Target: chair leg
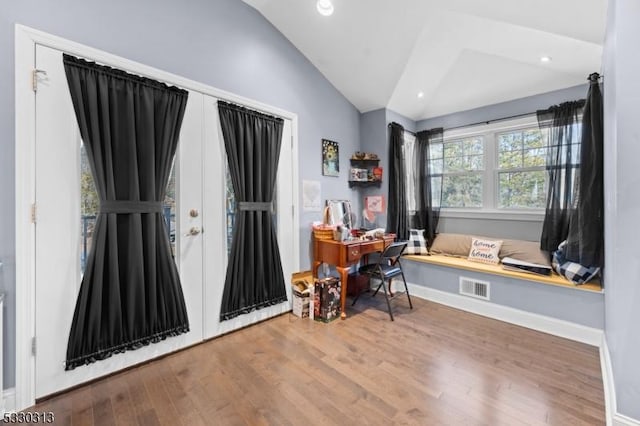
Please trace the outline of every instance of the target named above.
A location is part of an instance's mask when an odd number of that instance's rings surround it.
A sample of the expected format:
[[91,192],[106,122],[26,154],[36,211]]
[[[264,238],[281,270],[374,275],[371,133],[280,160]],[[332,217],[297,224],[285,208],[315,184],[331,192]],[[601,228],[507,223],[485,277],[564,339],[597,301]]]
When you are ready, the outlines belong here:
[[384,280],[382,280],[381,283],[376,289],[372,296],[373,297],[375,297],[377,294],[381,286],[383,286],[384,282]]
[[363,292],[359,292],[356,296],[352,302],[351,306],[354,306],[360,296],[360,294]]
[[392,322],[394,319],[392,312],[388,294],[387,289],[385,285],[385,281],[383,279],[382,284],[382,286],[384,291],[386,302],[388,309],[389,314]]
[[407,283],[404,274],[402,270],[401,273],[403,280],[404,285],[408,300],[410,308],[411,309],[413,309],[412,304],[412,303],[408,289]]
[[[371,289],[369,288],[365,288],[367,289],[359,289],[359,290],[353,300],[351,306],[354,306],[362,293],[367,292]],[[370,276],[367,280],[368,285],[370,285],[370,278],[371,280]]]

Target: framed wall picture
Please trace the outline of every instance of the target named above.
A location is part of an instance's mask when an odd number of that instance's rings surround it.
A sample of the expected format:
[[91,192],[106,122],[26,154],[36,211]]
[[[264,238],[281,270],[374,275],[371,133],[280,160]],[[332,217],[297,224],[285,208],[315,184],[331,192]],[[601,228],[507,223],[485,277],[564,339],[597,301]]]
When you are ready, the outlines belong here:
[[380,195],[381,196],[371,196],[365,197],[365,210],[375,213],[383,213],[385,208],[384,201],[384,197]]
[[339,146],[338,142],[322,139],[322,174],[325,176],[332,176],[336,177],[339,176]]

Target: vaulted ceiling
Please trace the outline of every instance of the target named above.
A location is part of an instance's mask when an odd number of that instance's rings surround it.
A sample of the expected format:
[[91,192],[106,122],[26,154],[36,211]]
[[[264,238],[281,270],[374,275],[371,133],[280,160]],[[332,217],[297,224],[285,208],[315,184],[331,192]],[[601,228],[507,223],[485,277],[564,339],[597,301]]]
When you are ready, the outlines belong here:
[[[292,42],[361,113],[387,107],[415,121],[586,83],[588,74],[600,71],[607,0],[332,0],[336,11],[328,18],[316,12],[316,0],[243,0],[256,9]],[[542,55],[550,57],[551,61],[541,62]]]

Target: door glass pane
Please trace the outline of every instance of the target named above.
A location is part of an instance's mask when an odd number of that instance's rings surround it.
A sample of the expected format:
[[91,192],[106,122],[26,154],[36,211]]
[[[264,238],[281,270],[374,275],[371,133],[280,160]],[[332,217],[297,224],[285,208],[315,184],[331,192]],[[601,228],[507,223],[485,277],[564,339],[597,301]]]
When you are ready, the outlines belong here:
[[231,249],[233,234],[233,227],[235,219],[235,196],[229,171],[228,166],[225,169],[226,195],[226,233],[227,251],[227,255],[229,256]]
[[[99,202],[85,147],[81,140],[80,154],[80,166],[81,174],[80,178],[81,206],[81,215],[80,232],[81,236],[80,253],[80,262],[81,272],[84,273],[85,268],[92,243],[94,229],[98,210]],[[176,212],[176,186],[175,161],[170,174],[170,175],[163,207],[163,215],[165,219],[166,227],[171,244],[172,253],[175,259],[176,233],[176,224],[175,220]]]
[[[236,207],[235,205],[236,201],[232,182],[229,171],[228,164],[225,168],[226,201],[225,205],[226,231],[226,242],[227,256],[230,255],[233,236],[233,229],[235,218]],[[272,214],[271,216],[274,229],[277,235],[277,185],[275,186],[271,210]]]
[[80,181],[81,203],[81,238],[80,261],[81,271],[83,274],[86,264],[88,255],[91,247],[96,217],[98,210],[99,201],[84,144],[80,140],[80,166],[81,174]]
[[176,251],[176,182],[175,159],[174,160],[167,185],[165,198],[163,204],[163,214],[167,231],[171,246],[172,254],[175,261]]

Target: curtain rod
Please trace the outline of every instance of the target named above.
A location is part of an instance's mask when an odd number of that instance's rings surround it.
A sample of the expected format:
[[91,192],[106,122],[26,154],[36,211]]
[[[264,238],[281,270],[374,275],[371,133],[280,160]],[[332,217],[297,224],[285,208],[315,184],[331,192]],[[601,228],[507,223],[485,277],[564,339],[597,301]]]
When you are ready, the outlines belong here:
[[[489,124],[494,122],[506,120],[528,116],[536,114],[535,110],[534,112],[523,113],[500,118],[487,120],[473,123],[456,126],[451,127],[442,129],[443,131],[447,131],[461,128],[474,126],[482,124]],[[406,132],[415,136],[417,136],[417,133],[412,131],[404,130]],[[393,122],[388,124],[389,128]]]
[[[468,127],[470,127],[483,124],[487,125],[491,123],[507,120],[528,116],[537,115],[537,110],[532,112],[522,113],[504,117],[487,120],[456,126],[445,128],[444,127],[443,132]],[[406,130],[404,131],[408,133],[417,136],[416,132]],[[388,127],[391,126],[392,123],[388,123]]]
[[536,111],[530,112],[512,115],[495,119],[492,119],[478,122],[446,128],[445,127],[444,131],[454,130],[456,129],[474,126],[484,124],[488,125],[489,124],[495,122],[519,118],[527,116],[535,115]]

